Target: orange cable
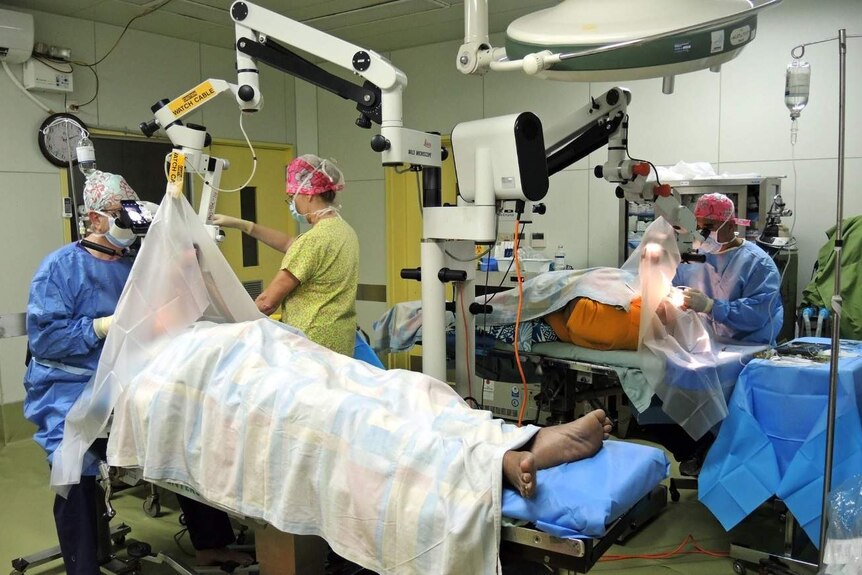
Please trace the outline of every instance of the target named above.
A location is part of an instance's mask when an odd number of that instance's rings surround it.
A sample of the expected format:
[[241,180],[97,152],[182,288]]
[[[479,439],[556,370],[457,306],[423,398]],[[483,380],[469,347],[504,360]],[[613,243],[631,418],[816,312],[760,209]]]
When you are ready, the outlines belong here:
[[523,395],[521,404],[519,411],[517,426],[521,428],[526,410],[528,395],[528,389],[526,379],[520,359],[519,352],[519,332],[523,298],[523,285],[521,273],[519,255],[518,257],[520,235],[519,231],[520,225],[520,220],[518,216],[515,222],[515,234],[513,255],[519,292],[518,303],[515,326],[514,341],[515,358],[523,386]]
[[[674,550],[665,552],[648,554],[620,555],[607,554],[600,558],[599,561],[616,561],[632,559],[642,559],[653,560],[666,559],[682,555],[702,554],[713,557],[722,558],[728,557],[730,553],[724,552],[707,550],[700,546],[690,533]],[[685,547],[690,544],[696,549],[693,550],[685,550]]]

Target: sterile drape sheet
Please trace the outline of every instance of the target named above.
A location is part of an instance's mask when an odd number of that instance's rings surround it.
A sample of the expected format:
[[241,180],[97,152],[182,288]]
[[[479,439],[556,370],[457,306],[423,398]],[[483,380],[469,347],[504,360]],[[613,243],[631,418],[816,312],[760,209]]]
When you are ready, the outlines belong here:
[[61,494],[68,490],[67,486],[79,482],[82,462],[91,443],[104,432],[117,398],[130,385],[133,375],[141,372],[166,344],[196,321],[231,322],[251,320],[263,317],[185,198],[166,194],[158,210],[120,298],[96,373],[66,417],[63,440],[55,453],[50,484]]
[[183,483],[214,504],[244,516],[264,520],[285,532],[322,535],[339,555],[380,573],[496,573],[498,565],[503,452],[526,444],[538,428],[520,428],[490,419],[490,413],[469,409],[448,385],[418,373],[382,370],[318,346],[293,329],[262,317],[184,198],[165,197],[123,293],[98,371],[67,422],[60,466],[56,457],[52,482],[58,487],[77,481],[85,448],[102,432],[113,408],[108,460],[111,465],[141,467],[145,479]]
[[[818,546],[825,460],[829,364],[794,358],[781,358],[777,360],[754,360],[743,370],[731,399],[729,414],[706,458],[699,477],[699,497],[728,531],[774,494],[782,499],[814,544]],[[834,451],[833,456],[833,487],[853,476],[862,473],[862,423],[859,418],[862,401],[862,343],[842,340],[838,369]],[[803,338],[796,341],[830,343],[825,339]]]

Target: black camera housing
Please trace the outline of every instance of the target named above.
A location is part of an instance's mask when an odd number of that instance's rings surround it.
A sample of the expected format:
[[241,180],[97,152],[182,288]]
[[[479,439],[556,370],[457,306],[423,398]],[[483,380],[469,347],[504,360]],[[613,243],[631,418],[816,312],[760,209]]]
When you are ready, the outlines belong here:
[[132,232],[139,236],[143,236],[147,233],[152,222],[150,218],[144,213],[138,201],[134,200],[121,200],[121,209],[118,224],[121,227],[132,230]]

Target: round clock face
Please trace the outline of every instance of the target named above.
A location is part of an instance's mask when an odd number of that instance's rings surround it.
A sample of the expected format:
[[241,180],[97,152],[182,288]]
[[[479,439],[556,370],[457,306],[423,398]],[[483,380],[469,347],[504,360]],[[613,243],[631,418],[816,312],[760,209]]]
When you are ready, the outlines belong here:
[[40,149],[48,161],[59,167],[68,167],[70,160],[73,164],[77,164],[76,148],[78,143],[88,130],[81,120],[70,114],[64,113],[50,115],[40,126],[37,136]]

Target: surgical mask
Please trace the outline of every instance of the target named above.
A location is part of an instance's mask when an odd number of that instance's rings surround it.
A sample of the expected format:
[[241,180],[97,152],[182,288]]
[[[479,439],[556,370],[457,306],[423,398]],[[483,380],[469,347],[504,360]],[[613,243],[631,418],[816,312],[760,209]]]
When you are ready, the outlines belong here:
[[330,212],[339,217],[338,207],[330,206],[325,207],[304,215],[299,213],[295,204],[296,196],[295,194],[289,203],[289,207],[291,214],[298,223],[308,223],[308,217],[320,217]]
[[698,248],[699,251],[703,253],[716,253],[722,248],[723,244],[716,239],[718,235],[717,231],[712,231],[707,238],[703,240]]
[[120,249],[129,248],[137,239],[136,234],[131,229],[119,227],[116,222],[116,218],[103,212],[96,212],[108,218],[109,229],[106,233],[102,234],[109,243]]
[[328,213],[332,213],[338,217],[340,217],[337,207],[333,206],[327,206],[327,207],[319,209],[307,215],[309,216],[315,216],[319,218]]
[[296,207],[296,196],[295,194],[289,203],[289,209],[292,216],[297,222],[302,223],[308,223],[305,215],[299,213]]

